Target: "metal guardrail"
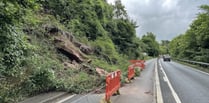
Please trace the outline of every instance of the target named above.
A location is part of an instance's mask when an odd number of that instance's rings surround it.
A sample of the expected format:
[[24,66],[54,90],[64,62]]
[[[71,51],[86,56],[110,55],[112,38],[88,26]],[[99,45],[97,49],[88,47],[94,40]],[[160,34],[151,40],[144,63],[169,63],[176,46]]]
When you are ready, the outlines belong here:
[[209,67],[209,63],[201,62],[193,61],[189,60],[177,59],[175,60],[177,60],[189,63],[202,66],[205,67]]

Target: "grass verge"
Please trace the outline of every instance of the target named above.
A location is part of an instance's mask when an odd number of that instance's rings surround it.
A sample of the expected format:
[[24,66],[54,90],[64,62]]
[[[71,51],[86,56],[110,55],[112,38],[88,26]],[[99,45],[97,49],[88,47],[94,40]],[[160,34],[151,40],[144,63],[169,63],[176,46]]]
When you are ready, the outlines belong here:
[[175,60],[177,62],[184,65],[192,67],[195,69],[208,73],[209,73],[209,68],[200,66],[198,65],[187,63]]

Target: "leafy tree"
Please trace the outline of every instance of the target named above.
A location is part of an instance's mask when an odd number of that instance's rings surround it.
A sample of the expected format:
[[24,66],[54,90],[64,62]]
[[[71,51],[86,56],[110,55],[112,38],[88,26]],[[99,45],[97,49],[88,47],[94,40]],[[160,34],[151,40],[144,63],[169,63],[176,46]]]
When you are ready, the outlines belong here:
[[[115,5],[108,4],[106,0],[1,0],[0,3],[0,79],[3,78],[0,82],[0,102],[4,103],[11,102],[16,102],[23,96],[34,95],[34,94],[51,90],[57,90],[59,89],[77,93],[89,90],[98,82],[85,85],[91,79],[97,81],[98,77],[94,75],[90,75],[85,71],[79,72],[76,70],[67,70],[63,71],[62,61],[64,63],[66,58],[62,55],[57,53],[51,39],[52,39],[54,35],[48,34],[48,31],[40,27],[47,25],[54,25],[62,28],[60,30],[69,31],[82,42],[88,43],[90,45],[94,48],[94,55],[87,56],[88,58],[93,59],[92,64],[94,66],[99,66],[112,70],[119,68],[125,71],[128,64],[127,59],[131,59],[142,58],[141,52],[150,46],[144,43],[143,41],[136,37],[136,33],[135,29],[137,26],[135,21],[129,19],[125,9],[120,0],[116,1]],[[155,41],[152,46],[156,47]],[[107,68],[111,66],[111,69]],[[154,55],[156,55],[155,51]]]
[[121,0],[116,0],[115,2],[114,11],[115,17],[119,19],[119,18],[122,19],[128,19],[128,17],[127,13],[125,9],[125,8],[124,4],[123,6]]
[[157,41],[155,40],[155,36],[152,32],[148,32],[147,34],[142,37],[142,42],[146,44],[147,46],[146,50],[144,51],[147,52],[149,56],[158,56],[159,54],[159,45]]
[[18,25],[20,25],[20,21],[23,21],[23,17],[27,12],[27,8],[31,8],[35,9],[37,5],[35,4],[35,0],[26,1],[26,0],[21,1],[21,0],[14,1],[10,0],[2,0],[4,1],[0,1],[0,42],[0,51],[1,55],[0,56],[1,66],[3,66],[4,67],[0,67],[1,73],[4,73],[1,75],[10,76],[14,76],[20,70],[15,70],[18,69],[18,65],[21,65],[21,63],[23,60],[25,55],[27,55],[27,42],[23,39],[22,34],[23,33],[19,30],[17,29],[19,28]]
[[160,46],[160,54],[169,54],[169,46],[168,48],[170,41],[166,40],[162,40]]
[[192,23],[190,26],[190,27],[186,32],[185,34],[179,36],[171,41],[170,47],[171,49],[171,54],[177,57],[181,57],[182,58],[195,60],[200,61],[208,62],[209,58],[208,54],[209,48],[209,6],[207,5],[203,5],[199,7],[204,11],[200,13],[199,13],[197,17]]

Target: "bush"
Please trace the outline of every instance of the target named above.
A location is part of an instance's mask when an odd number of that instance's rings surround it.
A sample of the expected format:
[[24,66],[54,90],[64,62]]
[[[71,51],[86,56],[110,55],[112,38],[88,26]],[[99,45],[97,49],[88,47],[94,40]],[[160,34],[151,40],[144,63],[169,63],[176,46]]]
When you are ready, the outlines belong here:
[[62,90],[67,91],[71,93],[81,93],[88,92],[94,89],[94,88],[98,88],[98,86],[102,84],[103,79],[102,79],[95,75],[90,75],[83,71],[73,70],[68,70],[68,74],[67,72],[68,77],[64,78],[60,78],[58,81],[57,88],[58,90]]
[[141,69],[142,68],[138,67],[133,68],[135,69],[135,76],[140,76],[141,70]]

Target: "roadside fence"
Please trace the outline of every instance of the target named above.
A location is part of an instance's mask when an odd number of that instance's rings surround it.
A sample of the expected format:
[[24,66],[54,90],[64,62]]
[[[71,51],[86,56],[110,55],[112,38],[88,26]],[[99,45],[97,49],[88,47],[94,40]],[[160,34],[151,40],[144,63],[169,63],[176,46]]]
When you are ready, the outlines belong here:
[[207,67],[208,68],[209,67],[209,63],[201,62],[194,61],[181,59],[176,59],[176,60],[188,63],[198,65],[203,67]]
[[120,84],[121,71],[119,70],[116,71],[111,73],[106,76],[106,86],[105,97],[105,101],[108,103],[110,103],[110,98],[114,93],[119,94],[120,94],[119,91],[120,86],[121,82]]
[[142,71],[145,67],[145,63],[144,65],[145,61],[146,60],[130,60],[129,62],[133,64],[135,68],[136,67],[138,67],[136,66],[141,67]]
[[[118,70],[107,74],[106,77],[106,82],[105,87],[104,85],[105,89],[105,94],[99,94],[101,95],[95,94],[92,92],[73,101],[71,102],[74,103],[98,103],[98,100],[101,103],[111,103],[110,99],[114,94],[119,95],[120,95],[119,88],[120,90],[121,84],[121,74],[122,74],[120,70]],[[128,74],[127,76],[128,80],[132,80],[130,79],[134,78],[135,74],[135,67],[141,67],[139,68],[144,69],[145,67],[145,63],[144,65],[145,61],[143,60],[130,60],[131,65],[128,66]],[[104,88],[103,87],[101,88],[100,89]]]
[[129,67],[128,65],[128,78],[129,82],[133,77],[134,79],[135,73],[134,65],[130,65]]

